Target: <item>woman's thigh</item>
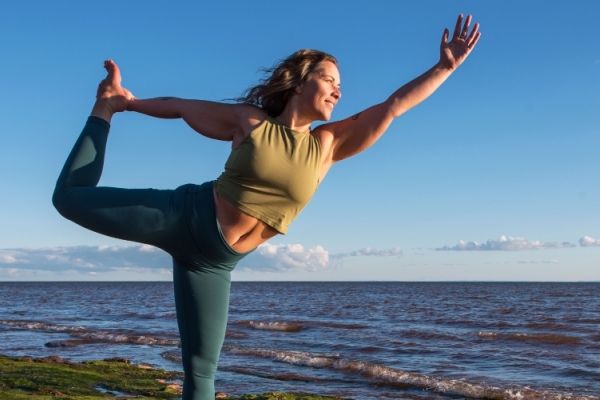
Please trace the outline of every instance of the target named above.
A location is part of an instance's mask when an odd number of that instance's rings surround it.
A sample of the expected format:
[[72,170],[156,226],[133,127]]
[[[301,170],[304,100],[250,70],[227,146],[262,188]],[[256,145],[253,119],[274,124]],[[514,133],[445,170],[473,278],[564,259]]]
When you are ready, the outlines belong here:
[[60,204],[60,211],[63,216],[85,228],[112,237],[152,245],[160,248],[175,256],[193,253],[195,249],[195,244],[190,234],[186,219],[184,203],[187,184],[174,190],[138,189],[127,189],[107,187],[79,186],[64,187],[55,193],[56,202]]

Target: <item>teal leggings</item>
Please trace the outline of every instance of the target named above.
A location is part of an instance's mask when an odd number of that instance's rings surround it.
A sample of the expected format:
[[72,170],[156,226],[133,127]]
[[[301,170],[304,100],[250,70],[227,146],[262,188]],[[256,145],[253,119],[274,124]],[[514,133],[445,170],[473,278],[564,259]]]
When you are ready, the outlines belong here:
[[236,265],[247,253],[238,253],[231,248],[224,239],[216,218],[212,182],[196,185],[188,184],[173,190],[125,189],[96,186],[102,173],[105,150],[110,125],[100,118],[90,117],[67,160],[59,177],[53,196],[53,204],[64,217],[90,230],[113,237],[152,245],[162,249],[172,256],[175,300],[178,325],[181,339],[182,359],[185,375],[183,393],[183,400],[213,400],[215,395],[214,386],[214,377],[221,348],[224,340],[227,321],[230,286],[230,273]]

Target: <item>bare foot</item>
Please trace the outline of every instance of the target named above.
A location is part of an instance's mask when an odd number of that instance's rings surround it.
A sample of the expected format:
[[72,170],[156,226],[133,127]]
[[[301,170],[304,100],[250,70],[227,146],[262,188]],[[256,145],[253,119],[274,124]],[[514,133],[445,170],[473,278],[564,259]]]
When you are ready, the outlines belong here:
[[91,115],[104,119],[109,123],[113,114],[117,112],[121,112],[126,110],[130,100],[135,98],[130,91],[121,86],[121,75],[118,66],[111,60],[105,60],[104,66],[108,73],[107,77],[103,80],[99,84],[96,96],[96,102],[93,108]]

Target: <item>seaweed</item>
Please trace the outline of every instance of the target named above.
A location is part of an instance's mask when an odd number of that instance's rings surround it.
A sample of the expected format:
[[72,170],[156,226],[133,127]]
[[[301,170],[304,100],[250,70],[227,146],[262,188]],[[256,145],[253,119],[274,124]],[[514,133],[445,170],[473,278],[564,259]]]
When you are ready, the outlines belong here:
[[[183,377],[181,373],[152,368],[148,366],[131,364],[129,360],[117,358],[98,361],[71,362],[55,356],[42,358],[0,356],[0,397],[4,400],[47,400],[60,398],[66,400],[97,400],[101,398],[137,398],[168,399],[179,398],[181,394],[181,384]],[[247,394],[240,397],[223,397],[227,400],[331,400],[340,398],[326,397],[304,393],[292,393],[273,392],[261,394]]]

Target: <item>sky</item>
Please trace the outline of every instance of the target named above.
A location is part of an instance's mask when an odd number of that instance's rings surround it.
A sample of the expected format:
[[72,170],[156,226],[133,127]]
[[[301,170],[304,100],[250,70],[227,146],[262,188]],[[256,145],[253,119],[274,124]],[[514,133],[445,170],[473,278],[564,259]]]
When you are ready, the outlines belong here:
[[[103,59],[115,59],[123,73],[123,85],[139,98],[170,96],[220,101],[236,97],[262,77],[260,70],[304,47],[332,53],[340,63],[342,97],[331,120],[343,119],[384,100],[398,88],[432,67],[439,59],[439,45],[444,28],[453,28],[458,13],[471,14],[480,25],[481,39],[468,59],[428,100],[396,119],[382,138],[367,151],[334,165],[314,196],[284,236],[274,237],[238,264],[232,280],[333,281],[600,281],[600,64],[598,37],[600,2],[518,1],[489,2],[389,1],[300,2],[176,1],[110,1],[0,2],[0,69],[2,141],[0,148],[0,281],[141,280],[171,280],[171,260],[161,250],[92,233],[60,217],[50,202],[55,180],[93,105],[96,87],[104,76]],[[200,136],[179,120],[162,120],[125,112],[113,118],[101,186],[172,189],[186,183],[201,183],[219,177],[231,146]]]

